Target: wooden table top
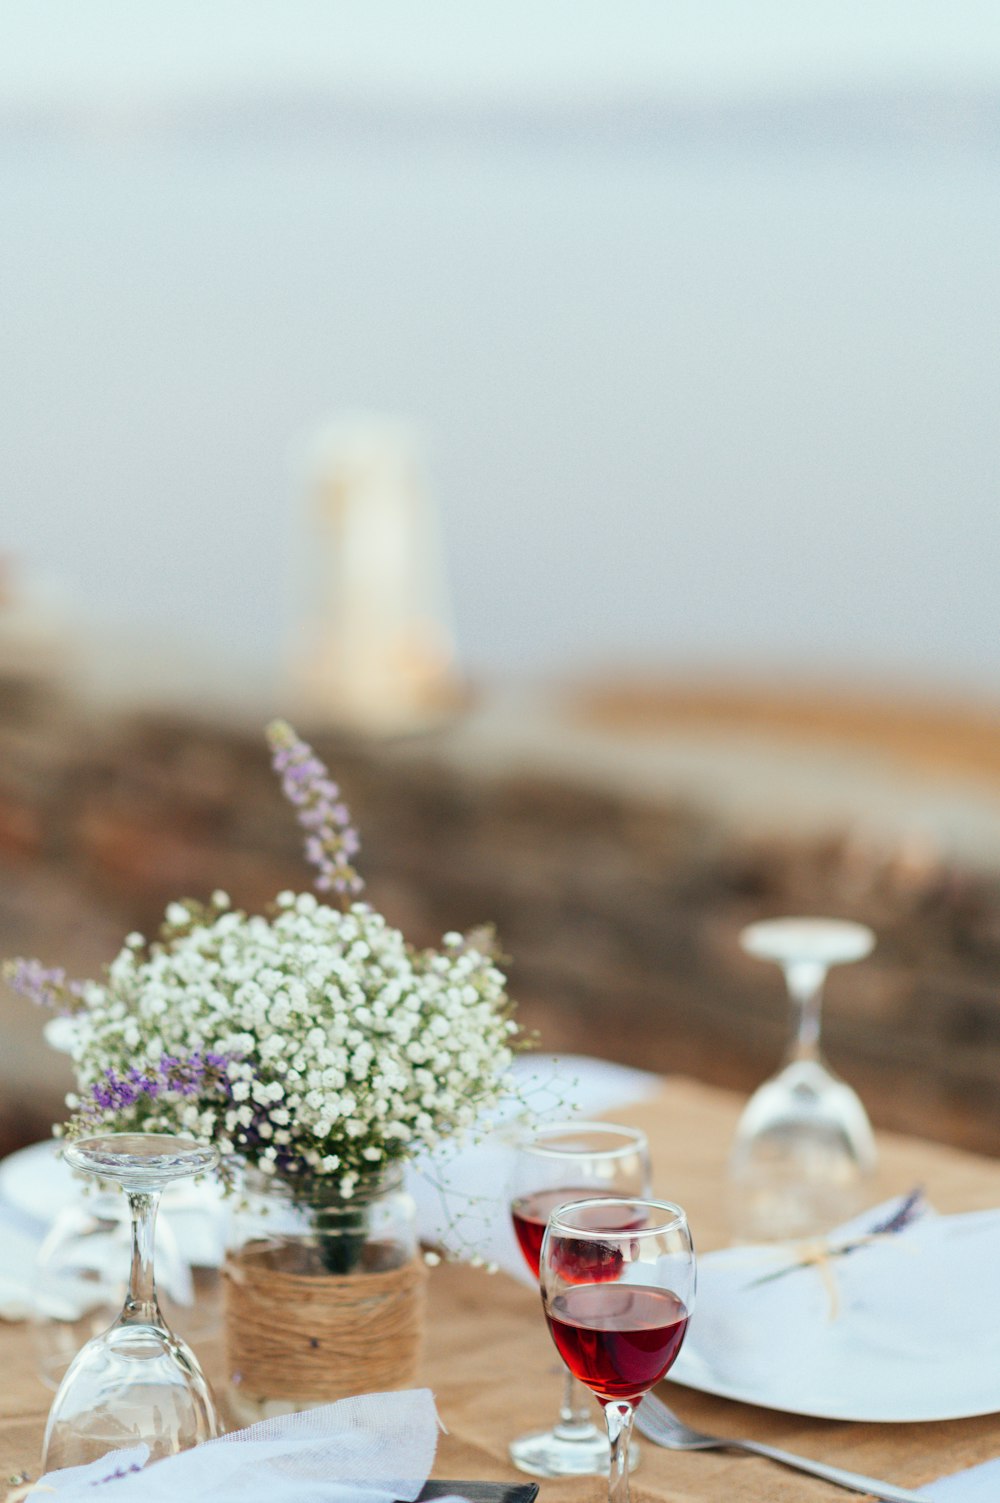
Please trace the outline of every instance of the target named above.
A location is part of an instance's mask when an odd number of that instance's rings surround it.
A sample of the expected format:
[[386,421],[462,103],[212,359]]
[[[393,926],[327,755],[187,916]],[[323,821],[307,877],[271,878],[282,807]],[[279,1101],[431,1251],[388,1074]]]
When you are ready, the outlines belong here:
[[[535,1293],[509,1278],[463,1267],[442,1266],[432,1273],[423,1380],[434,1391],[446,1433],[441,1438],[434,1475],[455,1478],[516,1478],[507,1458],[507,1441],[527,1429],[544,1427],[555,1418],[560,1392],[559,1369]],[[675,1386],[668,1396],[683,1418],[700,1429],[755,1438],[910,1488],[1000,1454],[996,1416],[931,1424],[877,1425],[816,1420],[759,1409]],[[665,1081],[657,1098],[611,1115],[644,1127],[650,1138],[656,1192],[685,1205],[700,1251],[726,1244],[722,1198],[723,1166],[742,1101],[733,1094],[677,1078]],[[643,1459],[632,1486],[633,1503],[715,1503],[722,1498],[748,1503],[820,1502],[850,1494],[760,1459],[721,1453],[668,1453],[642,1441]],[[1000,1162],[911,1138],[881,1134],[879,1171],[873,1201],[922,1185],[938,1211],[953,1212],[1000,1206]],[[0,1481],[23,1470],[37,1477],[41,1437],[50,1396],[37,1379],[30,1329],[13,1323],[0,1327]],[[599,1478],[543,1482],[542,1503],[601,1503],[607,1492]],[[198,1348],[210,1377],[218,1379],[223,1371],[221,1341],[217,1335]]]

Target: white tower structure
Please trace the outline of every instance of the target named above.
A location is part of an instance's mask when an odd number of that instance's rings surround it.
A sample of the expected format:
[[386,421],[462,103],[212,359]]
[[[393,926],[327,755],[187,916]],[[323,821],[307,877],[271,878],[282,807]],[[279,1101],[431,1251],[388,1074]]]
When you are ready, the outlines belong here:
[[429,726],[455,707],[459,697],[447,603],[443,555],[437,513],[421,477],[419,434],[408,424],[377,416],[350,416],[325,425],[311,445],[307,458],[307,557],[303,625],[295,651],[295,672],[300,712],[310,724],[339,725],[369,734],[399,734]]

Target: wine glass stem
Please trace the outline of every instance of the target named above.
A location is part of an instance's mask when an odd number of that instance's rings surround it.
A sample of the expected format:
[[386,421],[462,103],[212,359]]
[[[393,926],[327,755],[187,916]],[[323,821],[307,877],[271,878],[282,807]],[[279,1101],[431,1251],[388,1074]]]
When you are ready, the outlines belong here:
[[128,1290],[121,1318],[126,1323],[160,1324],[161,1320],[157,1302],[153,1261],[156,1216],[160,1198],[160,1191],[139,1192],[128,1190],[127,1194],[132,1224],[132,1251]]
[[608,1403],[603,1407],[610,1445],[610,1461],[608,1495],[608,1503],[629,1503],[629,1484],[628,1467],[634,1409],[630,1403],[622,1400]]
[[812,961],[789,963],[785,972],[789,993],[797,1009],[797,1025],[790,1056],[792,1061],[818,1061],[820,1056],[819,1046],[820,1038],[822,993],[826,975],[826,967]]
[[574,1433],[582,1429],[593,1430],[589,1409],[584,1396],[584,1391],[567,1367],[564,1373],[564,1383],[559,1422],[556,1432],[568,1438],[572,1438]]

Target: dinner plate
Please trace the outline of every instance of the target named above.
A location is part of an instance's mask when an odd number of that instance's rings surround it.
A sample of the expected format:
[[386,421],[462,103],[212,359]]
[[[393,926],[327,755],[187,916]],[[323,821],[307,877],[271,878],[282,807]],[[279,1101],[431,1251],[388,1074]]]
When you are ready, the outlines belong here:
[[[849,1254],[828,1260],[826,1277],[816,1266],[793,1267],[789,1247],[738,1247],[704,1255],[699,1261],[699,1294],[682,1351],[670,1374],[670,1380],[727,1398],[801,1415],[851,1421],[893,1423],[950,1420],[1000,1411],[1000,1209],[954,1216],[929,1216],[897,1234],[882,1237]],[[778,1279],[758,1280],[789,1267]]]

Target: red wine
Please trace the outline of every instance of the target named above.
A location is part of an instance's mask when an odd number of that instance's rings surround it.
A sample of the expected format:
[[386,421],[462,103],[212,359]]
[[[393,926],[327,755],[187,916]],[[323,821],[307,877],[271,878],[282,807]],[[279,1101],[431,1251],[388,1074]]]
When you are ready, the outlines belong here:
[[[535,1277],[539,1275],[541,1245],[549,1216],[557,1207],[572,1201],[616,1197],[617,1192],[591,1187],[565,1187],[520,1197],[513,1202],[511,1212],[514,1229],[524,1258]],[[567,1253],[560,1263],[560,1272],[571,1282],[593,1282],[601,1278],[616,1277],[622,1266],[621,1254],[615,1249],[583,1239],[570,1239],[567,1233],[562,1239],[567,1245]],[[622,1221],[605,1230],[626,1230],[644,1225],[642,1219]]]
[[617,1399],[636,1400],[665,1375],[678,1355],[688,1323],[688,1313],[683,1303],[670,1291],[644,1286],[606,1283],[582,1285],[566,1290],[547,1303],[544,1311],[557,1349],[573,1375],[591,1389],[602,1403]]
[[541,1246],[549,1215],[557,1207],[570,1201],[581,1200],[593,1196],[595,1191],[584,1187],[567,1187],[523,1196],[514,1200],[511,1207],[512,1221],[521,1251],[529,1267],[537,1279],[539,1273]]

